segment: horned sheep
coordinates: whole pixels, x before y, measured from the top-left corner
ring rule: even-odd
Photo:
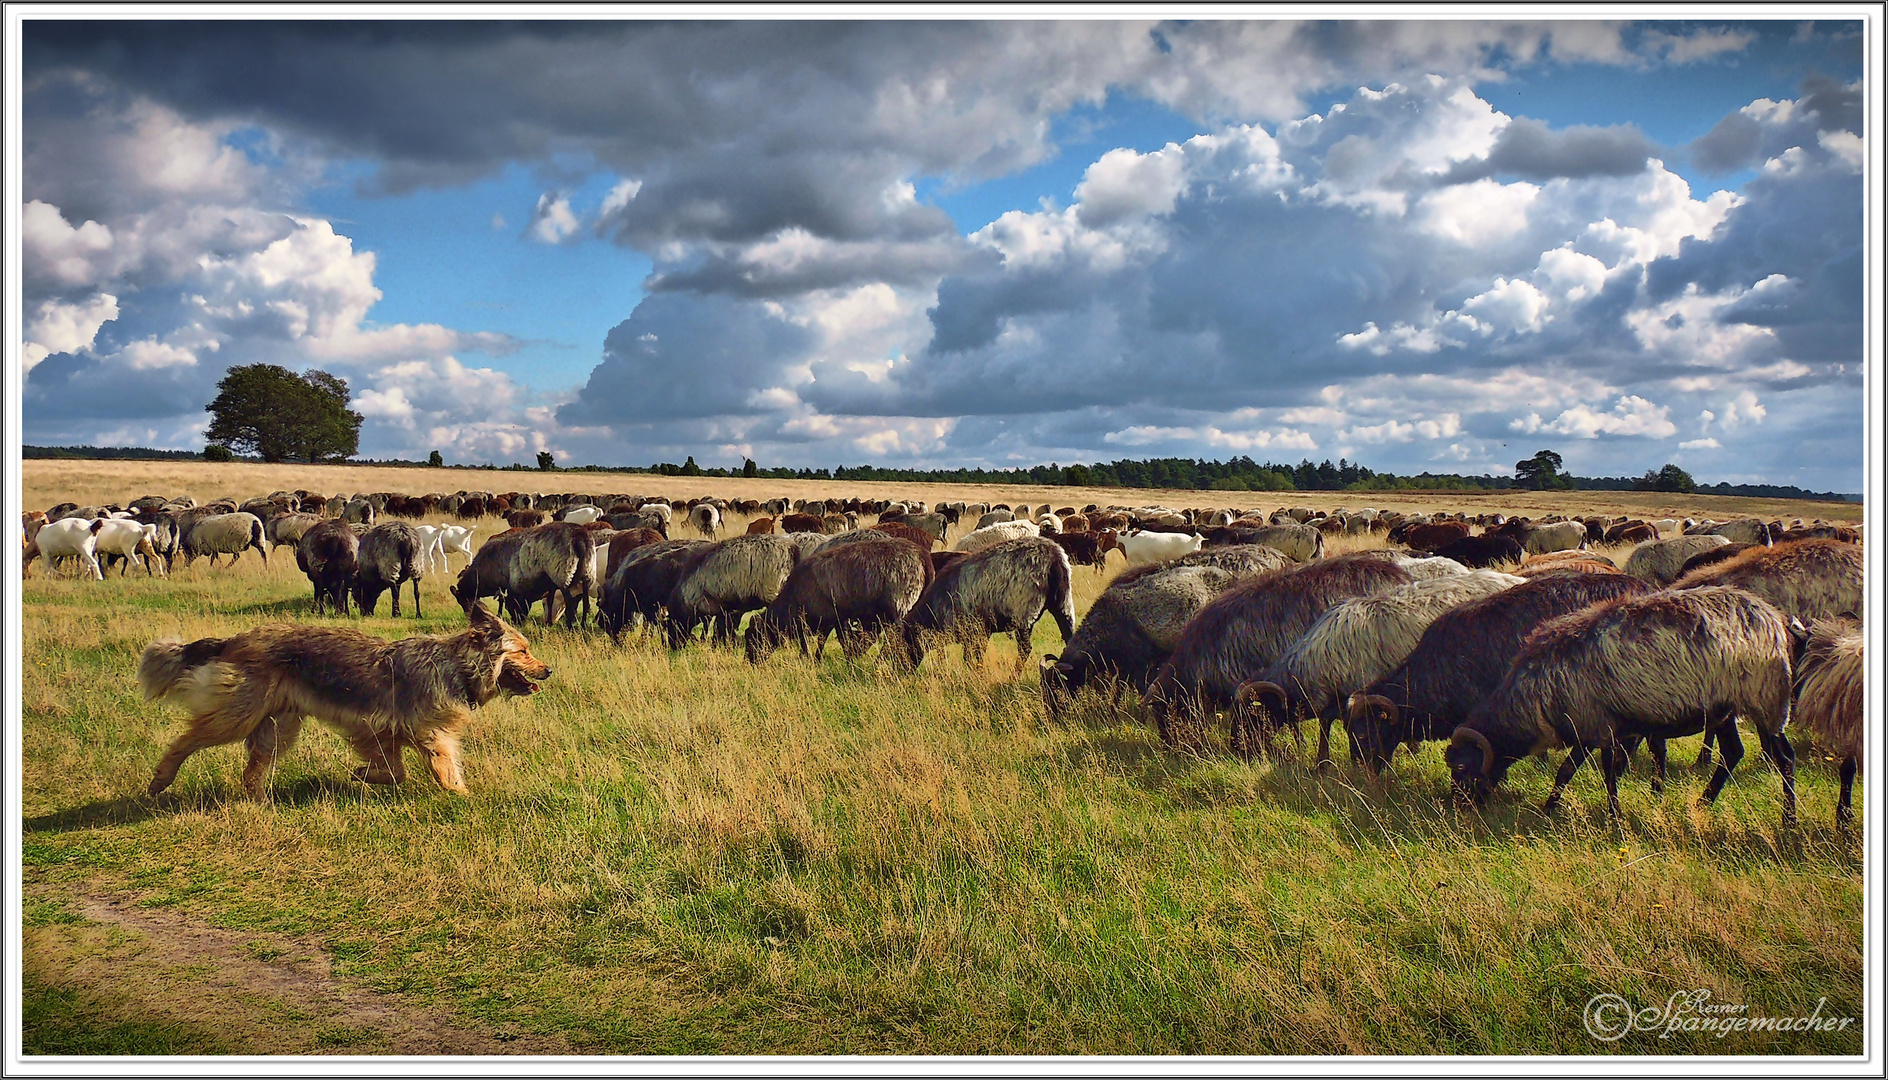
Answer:
[[[1022,672],[1031,652],[1031,633],[1045,612],[1055,620],[1065,646],[1074,634],[1074,606],[1069,559],[1061,548],[1048,539],[1023,537],[970,554],[936,577],[901,623],[900,639],[905,662],[914,668],[922,662],[929,637],[948,636],[962,644],[966,662],[980,667],[989,637],[997,633],[1014,633],[1018,653],[1017,670]]]
[[[931,568],[925,553],[909,542],[888,538],[878,541],[825,545],[801,560],[776,599],[749,622],[745,638],[747,659],[757,664],[790,638],[798,641],[805,654],[809,635],[817,642],[814,658],[821,656],[827,635],[837,632],[847,659],[861,657],[879,634],[910,611],[931,581]]]

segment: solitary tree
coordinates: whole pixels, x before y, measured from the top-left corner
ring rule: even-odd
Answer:
[[[1641,490],[1668,492],[1690,493],[1695,491],[1695,481],[1687,472],[1675,464],[1668,463],[1656,472],[1649,470],[1635,482],[1635,487]]]
[[[429,467],[443,467],[443,457],[440,451],[435,449],[430,452],[428,461],[427,463]]]
[[[213,417],[205,436],[208,443],[231,450],[256,453],[269,463],[297,458],[311,462],[346,458],[357,452],[362,415],[348,409],[349,393],[346,381],[319,369],[300,376],[274,364],[232,366],[218,385],[219,395],[206,407]]]
[[[1558,488],[1568,488],[1572,486],[1571,478],[1562,473],[1563,463],[1561,456],[1550,450],[1540,450],[1532,458],[1516,463],[1515,481],[1517,486],[1537,490],[1546,490]]]
[[[554,456],[550,451],[541,451],[536,454],[538,469],[545,471],[550,471],[556,468]]]
[[[746,478],[757,478],[759,470],[756,462],[750,458],[745,458],[741,475]]]

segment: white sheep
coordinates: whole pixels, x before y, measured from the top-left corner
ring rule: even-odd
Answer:
[[[64,518],[50,523],[39,529],[33,543],[45,559],[50,573],[56,576],[58,560],[67,557],[74,557],[79,563],[78,575],[89,569],[94,580],[102,580],[103,576],[96,557],[97,534],[105,523],[103,519]]]
[[[981,527],[962,536],[954,546],[954,550],[962,552],[973,552],[1018,538],[1040,536],[1040,531],[1034,523],[1028,521],[1012,520]]]
[[[96,531],[95,554],[122,556],[127,564],[120,568],[122,577],[128,570],[128,566],[135,562],[141,564],[149,576],[156,576],[165,570],[159,563],[154,544],[156,531],[155,524],[141,524],[136,521],[113,518],[102,520],[100,528]]]
[[[1129,566],[1166,562],[1200,550],[1204,540],[1200,536],[1181,533],[1140,531],[1120,536],[1118,542]]]

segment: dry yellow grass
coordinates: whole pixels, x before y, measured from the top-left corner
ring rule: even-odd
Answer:
[[[1297,505],[1405,510],[1522,513],[1537,517],[1547,513],[1730,518],[1750,515],[1860,523],[1862,504],[1631,492],[1291,492],[1275,493],[991,485],[966,485],[659,476],[640,474],[257,464],[46,459],[23,461],[23,506],[32,510],[65,502],[127,501],[148,493],[238,498],[300,488],[325,492],[395,491],[412,494],[441,490],[608,491],[675,497],[715,495],[731,498],[915,497],[924,499],[1064,505],[1109,504],[1263,508]]]
[[[1051,725],[1005,637],[976,671],[947,647],[915,674],[781,653],[756,668],[737,654],[527,626],[535,652],[557,671],[543,693],[481,711],[467,739],[467,798],[440,793],[423,774],[391,791],[354,784],[342,741],[313,724],[272,778],[272,806],[240,799],[240,748],[204,751],[160,800],[140,794],[180,715],[139,701],[132,669],[151,638],[224,635],[272,619],[344,622],[386,637],[463,627],[438,574],[423,582],[425,619],[314,617],[292,558],[180,569],[172,580],[28,580],[22,590],[24,876],[36,899],[28,914],[28,1051],[299,1050],[321,1041],[266,1001],[216,988],[229,976],[208,959],[116,985],[82,960],[103,932],[86,914],[101,899],[172,913],[177,925],[319,944],[337,976],[481,1031],[512,1031],[600,1053],[1856,1053],[1860,1032],[1592,1041],[1580,1026],[1583,1003],[1606,991],[1649,1005],[1697,988],[1765,1015],[1861,1015],[1863,875],[1853,845],[1832,833],[1835,780],[1825,762],[1801,766],[1801,834],[1780,833],[1776,777],[1750,758],[1713,808],[1693,805],[1704,778],[1681,767],[1661,797],[1636,774],[1621,785],[1624,820],[1611,824],[1594,774],[1577,778],[1563,813],[1540,817],[1552,763],[1523,762],[1484,814],[1455,810],[1435,747],[1375,780],[1352,770],[1169,751],[1134,718],[1091,708]],[[148,1021],[195,1012],[199,999],[237,1011],[206,1044]],[[201,496],[299,486],[291,475],[239,471],[183,487]],[[561,477],[631,490],[726,491],[739,480]],[[67,477],[66,498],[142,495],[143,477]],[[1085,612],[1121,562],[1076,571],[1077,609]],[[1039,654],[1061,649],[1047,620],[1034,641]],[[44,474],[28,482],[45,502],[59,494]],[[474,473],[414,471],[469,486]]]

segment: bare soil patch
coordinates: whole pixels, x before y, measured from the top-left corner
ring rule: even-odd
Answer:
[[[572,1054],[564,1039],[511,1030],[476,1030],[452,1021],[435,1010],[356,984],[334,972],[332,959],[320,942],[309,937],[216,928],[177,911],[140,906],[133,897],[43,892],[42,899],[61,899],[84,920],[27,928],[23,956],[30,979],[80,993],[103,1008],[143,1019],[155,1017],[211,1032],[237,1053],[267,1054],[518,1055]]]

